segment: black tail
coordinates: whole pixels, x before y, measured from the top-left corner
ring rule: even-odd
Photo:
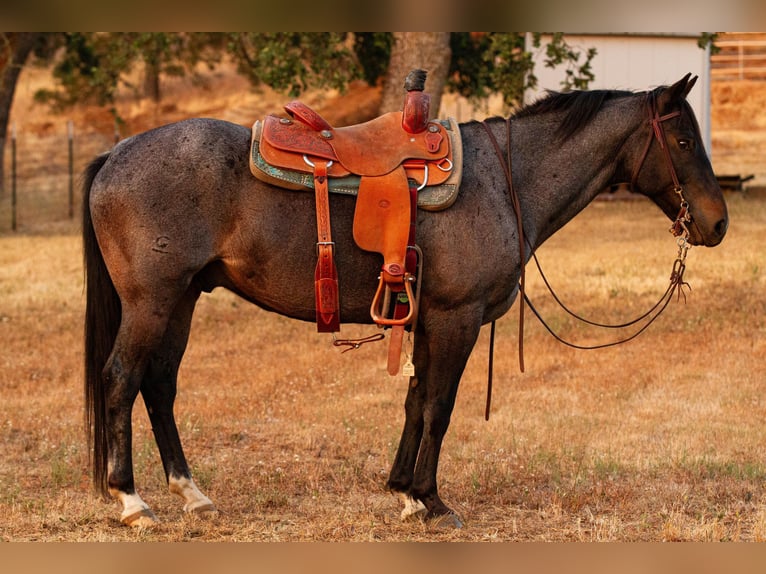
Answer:
[[[109,157],[108,153],[97,157],[86,168],[83,179],[82,207],[83,205],[82,222],[86,301],[84,336],[85,358],[85,420],[94,487],[103,494],[107,494],[107,448],[106,407],[102,372],[112,349],[121,318],[121,307],[119,299],[104,262],[95,234],[91,218],[89,203],[91,187],[94,179]]]

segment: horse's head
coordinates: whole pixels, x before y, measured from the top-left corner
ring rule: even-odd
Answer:
[[[690,220],[687,224],[689,243],[696,245],[715,246],[722,241],[728,226],[727,206],[705,150],[697,121],[686,97],[697,80],[688,74],[670,87],[659,88],[647,94],[647,120],[640,132],[645,133],[646,143],[633,174],[632,183],[633,190],[649,196],[670,219],[677,220],[683,201],[687,202]]]

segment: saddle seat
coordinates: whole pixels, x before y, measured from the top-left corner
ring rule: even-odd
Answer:
[[[284,107],[293,118],[279,118],[275,116],[267,116],[264,121],[261,150],[264,159],[270,164],[297,170],[312,171],[302,156],[314,157],[332,161],[333,165],[328,167],[328,177],[340,177],[352,174],[360,176],[381,176],[389,173],[409,160],[428,160],[435,163],[448,157],[450,143],[444,126],[437,122],[430,122],[423,132],[412,134],[402,129],[402,112],[391,112],[364,123],[345,127],[333,128],[315,112],[300,102],[292,102]],[[414,168],[418,161],[409,161]]]

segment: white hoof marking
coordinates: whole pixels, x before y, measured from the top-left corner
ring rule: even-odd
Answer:
[[[190,478],[170,476],[169,481],[169,491],[184,499],[185,503],[183,508],[184,512],[202,515],[209,515],[218,511],[212,501],[200,491],[194,482]]]
[[[427,511],[425,505],[419,500],[414,499],[409,495],[402,493],[400,496],[404,504],[404,508],[401,513],[401,520],[404,521],[414,519],[421,519],[426,515]]]
[[[110,491],[110,493],[122,503],[123,507],[120,518],[122,523],[134,527],[149,527],[159,522],[156,516],[145,502],[141,498],[137,493],[129,494],[119,491]]]

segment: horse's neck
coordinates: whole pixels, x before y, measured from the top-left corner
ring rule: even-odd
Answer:
[[[636,131],[640,120],[634,103],[624,102],[599,113],[592,122],[567,141],[562,142],[556,139],[554,126],[543,118],[529,117],[514,122],[513,137],[514,185],[519,196],[524,214],[525,235],[532,246],[536,248],[585,208],[598,194],[624,178],[626,155],[624,148]]]

